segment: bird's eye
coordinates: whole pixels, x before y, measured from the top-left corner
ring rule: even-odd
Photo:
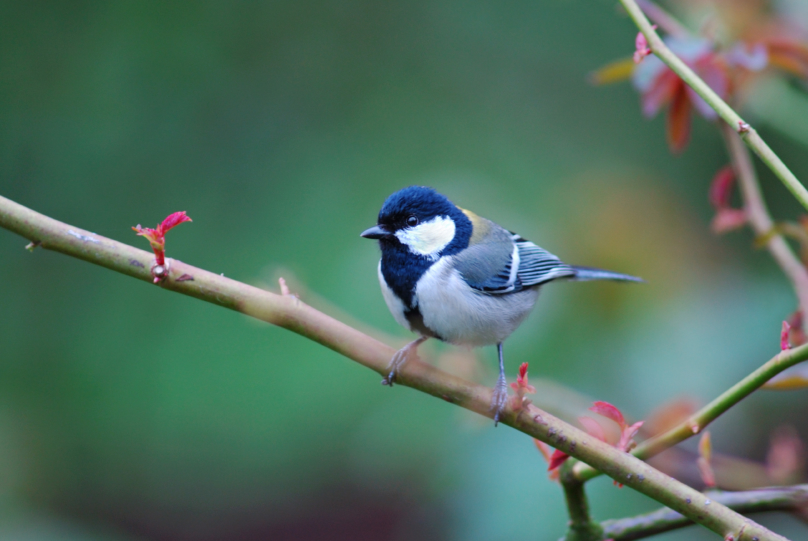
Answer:
[[[417,217],[413,215],[411,215],[406,219],[407,226],[412,227],[418,225],[419,221]]]

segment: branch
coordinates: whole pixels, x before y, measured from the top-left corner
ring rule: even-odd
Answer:
[[[721,125],[722,133],[731,158],[733,167],[737,175],[745,209],[749,223],[758,237],[770,235],[775,225],[768,211],[760,189],[758,179],[748,150],[729,126]],[[798,299],[799,306],[804,314],[808,314],[808,271],[780,234],[773,234],[766,245],[772,256],[791,281]],[[804,318],[804,324],[808,324],[808,318]]]
[[[748,124],[700,78],[680,59],[668,48],[656,32],[638,5],[635,0],[620,0],[622,4],[647,40],[649,47],[659,58],[712,107],[725,122],[740,134],[745,142],[775,174],[802,205],[808,210],[808,192],[795,176],[752,127]]]
[[[723,413],[759,388],[777,374],[792,366],[808,359],[808,344],[782,351],[707,405],[671,430],[641,443],[632,453],[636,457],[645,460],[697,434]],[[583,464],[576,464],[575,473],[577,479],[585,481],[600,475],[598,471]]]
[[[722,505],[713,503],[701,493],[675,480],[629,454],[620,451],[532,405],[515,411],[508,406],[499,418],[501,422],[544,442],[588,464],[624,484],[652,498],[722,536],[734,535],[743,529],[763,541],[785,539]],[[293,296],[280,296],[177,261],[172,260],[166,278],[157,286],[232,309],[290,330],[319,343],[383,375],[394,352],[392,348],[308,306]],[[0,196],[0,226],[17,233],[44,248],[67,254],[151,283],[153,278],[149,269],[152,263],[151,254],[52,219]],[[400,383],[491,418],[491,389],[462,380],[412,358],[400,372]]]
[[[808,502],[808,485],[797,485],[790,487],[775,487],[742,492],[733,492],[711,491],[705,494],[715,502],[719,502],[740,513],[747,514],[768,511],[792,511],[802,509]],[[676,512],[664,508],[650,513],[622,519],[605,521],[601,524],[605,533],[605,537],[618,541],[632,541],[692,525],[691,521]]]
[[[584,482],[577,480],[573,474],[571,465],[568,460],[561,468],[559,481],[563,489],[568,512],[570,518],[568,531],[562,541],[599,541],[604,539],[604,528],[590,517],[588,500],[585,491]]]
[[[652,50],[674,71],[703,97],[730,124],[722,124],[721,128],[736,172],[738,176],[745,208],[751,226],[758,236],[769,235],[773,229],[774,223],[765,204],[748,150],[741,143],[742,136],[754,150],[753,142],[746,132],[739,137],[730,126],[734,125],[735,118],[727,119],[722,112],[722,108],[742,122],[735,112],[665,46],[633,0],[621,0],[651,45]],[[790,349],[789,355],[779,354],[678,426],[664,434],[648,440],[636,448],[633,454],[642,459],[647,459],[697,434],[712,421],[785,369],[808,358],[808,351]],[[808,312],[808,272],[780,234],[775,234],[767,241],[767,246],[773,257],[793,284],[802,313]],[[576,464],[574,471],[576,478],[585,481],[598,476],[599,472],[583,464]],[[652,8],[655,17],[662,17],[669,23],[679,23],[648,0],[639,0],[645,9]],[[656,39],[656,49],[652,36]]]

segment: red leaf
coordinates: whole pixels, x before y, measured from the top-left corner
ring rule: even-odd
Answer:
[[[623,415],[618,408],[607,402],[603,401],[596,401],[593,406],[589,408],[589,410],[608,418],[615,422],[623,429],[626,425]]]
[[[690,129],[691,117],[690,113],[691,105],[686,89],[686,85],[679,79],[677,79],[677,87],[674,92],[672,102],[668,112],[668,120],[667,124],[669,145],[674,153],[681,152],[687,145],[690,135]]]
[[[525,393],[530,393],[532,394],[536,392],[535,387],[529,384],[528,377],[528,363],[523,363],[520,367],[516,382],[511,382],[510,387],[514,389],[519,397],[523,397]]]
[[[144,228],[139,225],[132,228],[138,235],[143,236],[149,241],[154,252],[157,265],[165,265],[165,233],[172,228],[181,223],[192,220],[186,215],[185,211],[181,211],[173,213],[168,216],[154,229],[148,228]],[[157,283],[159,277],[155,277],[155,283]]]
[[[606,442],[606,437],[602,427],[599,423],[593,419],[589,417],[582,416],[577,418],[587,433],[601,441]]]
[[[709,199],[712,206],[717,210],[722,208],[729,207],[730,200],[736,177],[734,169],[731,165],[727,165],[716,173],[712,180],[709,193]]]
[[[160,225],[161,231],[165,233],[172,228],[184,222],[192,222],[191,218],[186,215],[186,211],[178,211],[180,212],[175,212],[166,217]]]
[[[539,440],[534,438],[534,443],[537,448],[542,455],[545,460],[550,464],[552,456],[551,458],[552,453],[550,451],[551,447]]]
[[[553,470],[561,466],[570,456],[565,453],[556,449],[551,457],[548,469],[548,471]]]
[[[634,445],[633,438],[644,423],[642,420],[629,426],[624,426],[621,432],[621,437],[619,442],[617,448],[623,451],[629,451]]]
[[[528,363],[526,362],[521,364],[518,373],[519,371],[519,376],[517,376],[521,379],[523,379],[526,377],[528,369]]]
[[[712,488],[716,486],[716,481],[714,472],[709,462],[702,457],[697,458],[697,464],[702,480],[707,487]]]
[[[140,236],[144,236],[150,243],[153,250],[162,250],[164,246],[164,239],[163,234],[159,230],[159,225],[157,230],[149,228],[144,228],[139,225],[131,228]]]
[[[711,440],[709,431],[704,431],[701,437],[698,445],[699,457],[697,460],[697,464],[703,481],[707,487],[712,487],[716,486],[715,474],[711,465],[711,457],[712,451]]]
[[[747,214],[743,209],[723,208],[718,210],[711,223],[711,227],[714,233],[721,234],[740,228],[747,223]]]
[[[647,91],[643,93],[641,97],[643,114],[647,117],[652,117],[666,104],[671,100],[681,81],[678,76],[670,69],[666,68],[654,79]]]
[[[770,38],[766,40],[768,48],[769,63],[779,68],[802,78],[808,76],[808,47],[804,44],[798,42],[787,38]]]

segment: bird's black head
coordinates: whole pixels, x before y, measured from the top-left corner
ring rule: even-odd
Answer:
[[[383,250],[388,249],[404,248],[415,255],[435,259],[441,255],[450,255],[467,247],[472,228],[471,222],[463,212],[443,195],[428,187],[410,186],[390,195],[385,202],[379,214],[377,226],[369,229],[362,233],[363,238],[379,239]]]

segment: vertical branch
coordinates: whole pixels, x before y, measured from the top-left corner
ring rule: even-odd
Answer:
[[[808,308],[808,270],[797,257],[782,236],[778,234],[771,235],[774,224],[762,195],[756,173],[748,149],[737,135],[728,125],[721,123],[721,129],[734,169],[737,175],[745,209],[749,223],[757,236],[772,235],[765,245],[772,256],[792,283],[797,297],[800,310],[806,315]],[[808,322],[808,318],[805,318],[804,327]]]
[[[562,466],[559,480],[564,491],[565,500],[570,518],[568,531],[562,541],[599,541],[603,540],[604,528],[590,517],[589,506],[583,482],[578,480],[573,473],[572,465],[569,461]]]

